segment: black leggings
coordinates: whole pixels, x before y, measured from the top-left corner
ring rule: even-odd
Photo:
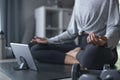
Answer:
[[[75,44],[71,45],[72,44],[57,44],[59,45],[51,44],[37,44],[31,47],[31,52],[34,58],[38,60],[39,62],[54,63],[60,64],[64,64],[65,55],[67,54],[64,54],[70,50],[74,49],[76,46]]]
[[[82,35],[81,42],[79,45],[71,44],[73,43],[67,44],[56,44],[58,45],[54,44],[37,44],[31,47],[31,51],[34,58],[38,60],[39,62],[54,63],[60,64],[64,64],[64,60],[66,55],[65,53],[79,46],[80,47],[83,49],[81,50],[80,51],[77,55],[77,59],[80,63],[81,64],[85,67],[89,68],[90,69],[100,69],[102,68],[104,64],[109,64],[114,65],[117,60],[117,53],[116,49],[112,50],[108,48],[104,47],[101,47],[90,44],[87,44],[86,37],[87,39],[87,35],[83,36]]]

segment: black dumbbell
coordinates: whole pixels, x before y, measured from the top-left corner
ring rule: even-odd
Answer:
[[[79,77],[80,65],[81,64],[74,64],[72,65],[71,74],[72,80],[77,80],[78,76]]]
[[[110,75],[108,75],[105,77],[106,78],[102,80],[114,80],[112,76]]]
[[[101,78],[96,75],[90,74],[82,74],[79,79],[80,80],[103,80]]]

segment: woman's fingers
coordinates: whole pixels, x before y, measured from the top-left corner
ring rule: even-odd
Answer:
[[[98,36],[94,35],[96,34],[92,32],[92,34],[91,32],[87,38],[87,42],[90,43],[95,44],[93,45],[98,45],[99,43],[99,41]]]
[[[90,44],[93,44],[99,46],[104,46],[107,42],[107,38],[103,36],[99,36],[95,35],[96,34],[92,32],[92,34],[91,32],[87,38],[87,42]]]
[[[100,44],[98,45],[103,46],[106,44],[107,44],[107,38],[103,36],[104,37],[100,36],[99,38],[99,42]]]

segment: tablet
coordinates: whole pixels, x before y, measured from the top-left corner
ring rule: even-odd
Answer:
[[[15,69],[21,70],[26,69],[38,70],[38,69],[33,58],[30,50],[28,44],[14,43],[10,43],[10,45],[14,54],[18,64],[19,64],[19,67]]]

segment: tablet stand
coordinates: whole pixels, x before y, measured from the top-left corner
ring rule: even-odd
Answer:
[[[24,57],[20,56],[20,59],[21,63],[19,67],[13,68],[16,70],[25,70],[29,69],[28,65]]]

